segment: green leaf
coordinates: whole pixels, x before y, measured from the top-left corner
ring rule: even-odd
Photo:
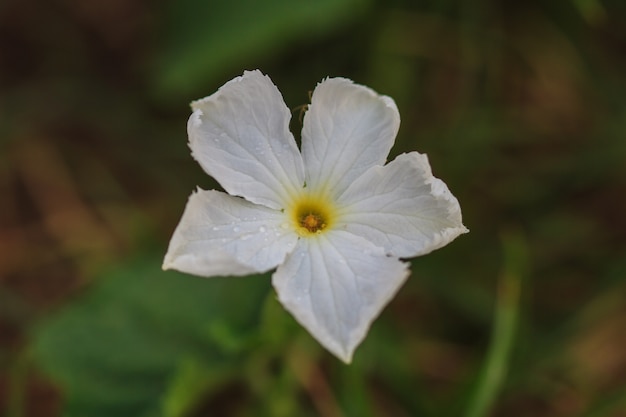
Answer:
[[[148,258],[121,266],[102,277],[91,290],[67,309],[40,326],[35,336],[35,354],[45,370],[62,385],[65,391],[67,416],[162,416],[163,395],[171,388],[171,378],[180,378],[180,363],[191,357],[200,358],[210,372],[213,364],[234,364],[239,351],[236,340],[244,340],[257,330],[259,311],[270,286],[268,277],[202,279],[160,270],[160,259]],[[228,340],[217,340],[224,334],[228,336]]]
[[[167,19],[164,38],[154,67],[154,86],[157,93],[163,97],[170,97],[191,94],[197,88],[229,68],[250,66],[250,60],[264,57],[300,39],[317,37],[360,15],[369,4],[371,0],[267,0],[262,2],[251,0],[212,1],[197,0],[183,0],[171,3],[172,8],[164,13]]]

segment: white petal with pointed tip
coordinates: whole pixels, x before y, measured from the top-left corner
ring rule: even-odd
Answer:
[[[228,193],[200,190],[191,196],[173,236],[162,266],[201,276],[243,275],[276,269],[272,281],[282,304],[325,348],[347,363],[351,361],[353,352],[365,337],[371,324],[409,276],[408,264],[398,259],[425,254],[448,243],[468,230],[463,226],[458,202],[443,182],[433,176],[426,156],[415,152],[403,155],[384,165],[399,128],[400,116],[393,100],[343,78],[329,78],[318,84],[303,122],[301,154],[289,129],[291,115],[278,90],[269,78],[256,69],[228,82],[213,95],[192,103],[193,112],[188,122],[189,143],[194,157],[209,175],[215,178]],[[327,198],[333,222],[322,233],[311,236],[299,236],[292,214],[307,191],[320,198]]]
[[[302,135],[302,155],[305,164],[307,184],[313,188],[327,187],[335,193],[340,193],[353,181],[370,167],[384,164],[395,139],[400,123],[400,117],[395,103],[391,98],[379,95],[369,88],[355,84],[350,80],[342,78],[330,78],[318,84],[313,93],[311,103],[304,117]]]
[[[273,275],[273,283],[281,303],[322,345],[346,363],[350,362],[355,349],[365,337],[370,325],[404,282],[409,273],[407,265],[395,258],[387,257],[382,249],[359,237],[341,230],[334,230],[309,238],[302,238],[294,251]]]
[[[234,197],[218,191],[209,191],[199,190],[190,196],[182,218],[173,235],[163,265],[163,269],[173,269],[205,277],[231,275],[243,275],[268,271],[283,262],[288,252],[293,250],[297,241],[297,234],[289,228],[284,213],[255,204],[238,197]]]
[[[188,123],[189,144],[194,157],[208,174],[216,179],[229,194],[241,196],[252,202],[276,209],[284,208],[289,196],[302,187],[304,180],[304,173],[302,159],[292,134],[289,130],[290,112],[286,106],[279,91],[268,77],[257,70],[249,71],[225,84],[215,94],[192,103],[193,112]]]
[[[463,225],[459,203],[442,181],[432,176],[431,170],[426,155],[413,152],[400,155],[393,161],[385,166],[372,168],[356,180],[340,197],[338,205],[342,207],[341,223],[337,225],[382,247],[389,253],[397,257],[412,257],[428,253],[447,244],[463,233],[468,231]]]

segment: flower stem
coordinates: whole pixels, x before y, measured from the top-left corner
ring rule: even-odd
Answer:
[[[503,238],[504,260],[504,267],[499,281],[495,315],[491,340],[487,355],[467,407],[465,417],[483,417],[488,415],[505,380],[508,366],[511,355],[518,320],[521,288],[521,282],[528,264],[527,252],[524,240],[518,234],[505,234]]]

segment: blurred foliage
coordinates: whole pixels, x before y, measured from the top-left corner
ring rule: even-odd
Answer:
[[[227,373],[240,356],[244,340],[252,327],[258,327],[260,300],[270,287],[267,277],[246,278],[246,291],[230,279],[216,279],[211,286],[203,285],[203,281],[180,276],[175,279],[159,270],[152,257],[123,266],[120,270],[108,272],[94,291],[43,327],[34,348],[49,372],[57,376],[68,394],[67,401],[69,415],[110,416],[131,416],[154,415],[165,400],[176,411],[195,399],[182,397],[180,385],[188,389],[187,361],[199,361],[199,368],[204,370],[200,382],[207,381]],[[177,367],[182,368],[172,389],[171,397],[167,397],[169,380],[176,376]],[[232,300],[237,300],[237,308],[231,308]],[[193,395],[193,389],[183,394]]]
[[[196,94],[197,86],[227,70],[241,71],[234,63],[242,61],[242,56],[251,59],[274,54],[301,39],[311,42],[333,28],[362,13],[370,0],[320,0],[313,2],[305,0],[267,0],[262,2],[251,0],[236,0],[227,2],[192,0],[185,0],[171,3],[164,13],[166,24],[164,36],[164,45],[159,54],[159,60],[154,73],[155,86],[164,98],[182,94]]]
[[[144,1],[11,0],[0,3],[0,362],[0,413],[9,417],[101,415],[172,416],[488,416],[613,417],[626,415],[626,138],[626,4],[620,0],[525,1],[516,2],[443,0],[189,1],[152,3]],[[211,94],[225,81],[256,67],[270,75],[293,110],[292,130],[300,131],[299,110],[318,81],[327,76],[346,76],[396,99],[403,121],[392,157],[409,149],[428,153],[434,171],[459,198],[470,233],[442,250],[412,261],[413,276],[375,323],[351,366],[344,366],[317,345],[276,302],[267,276],[206,280],[158,270],[168,241],[191,189],[218,187],[189,156],[185,130],[189,101]]]

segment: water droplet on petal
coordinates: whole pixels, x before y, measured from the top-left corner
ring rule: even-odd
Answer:
[[[266,232],[266,228],[264,226],[260,226],[259,228],[259,232],[264,233]]]
[[[284,222],[281,224],[281,228],[284,229],[288,229],[289,227],[288,223],[286,222]]]
[[[240,228],[236,226],[233,228],[233,232],[235,233],[239,233],[240,232]]]

